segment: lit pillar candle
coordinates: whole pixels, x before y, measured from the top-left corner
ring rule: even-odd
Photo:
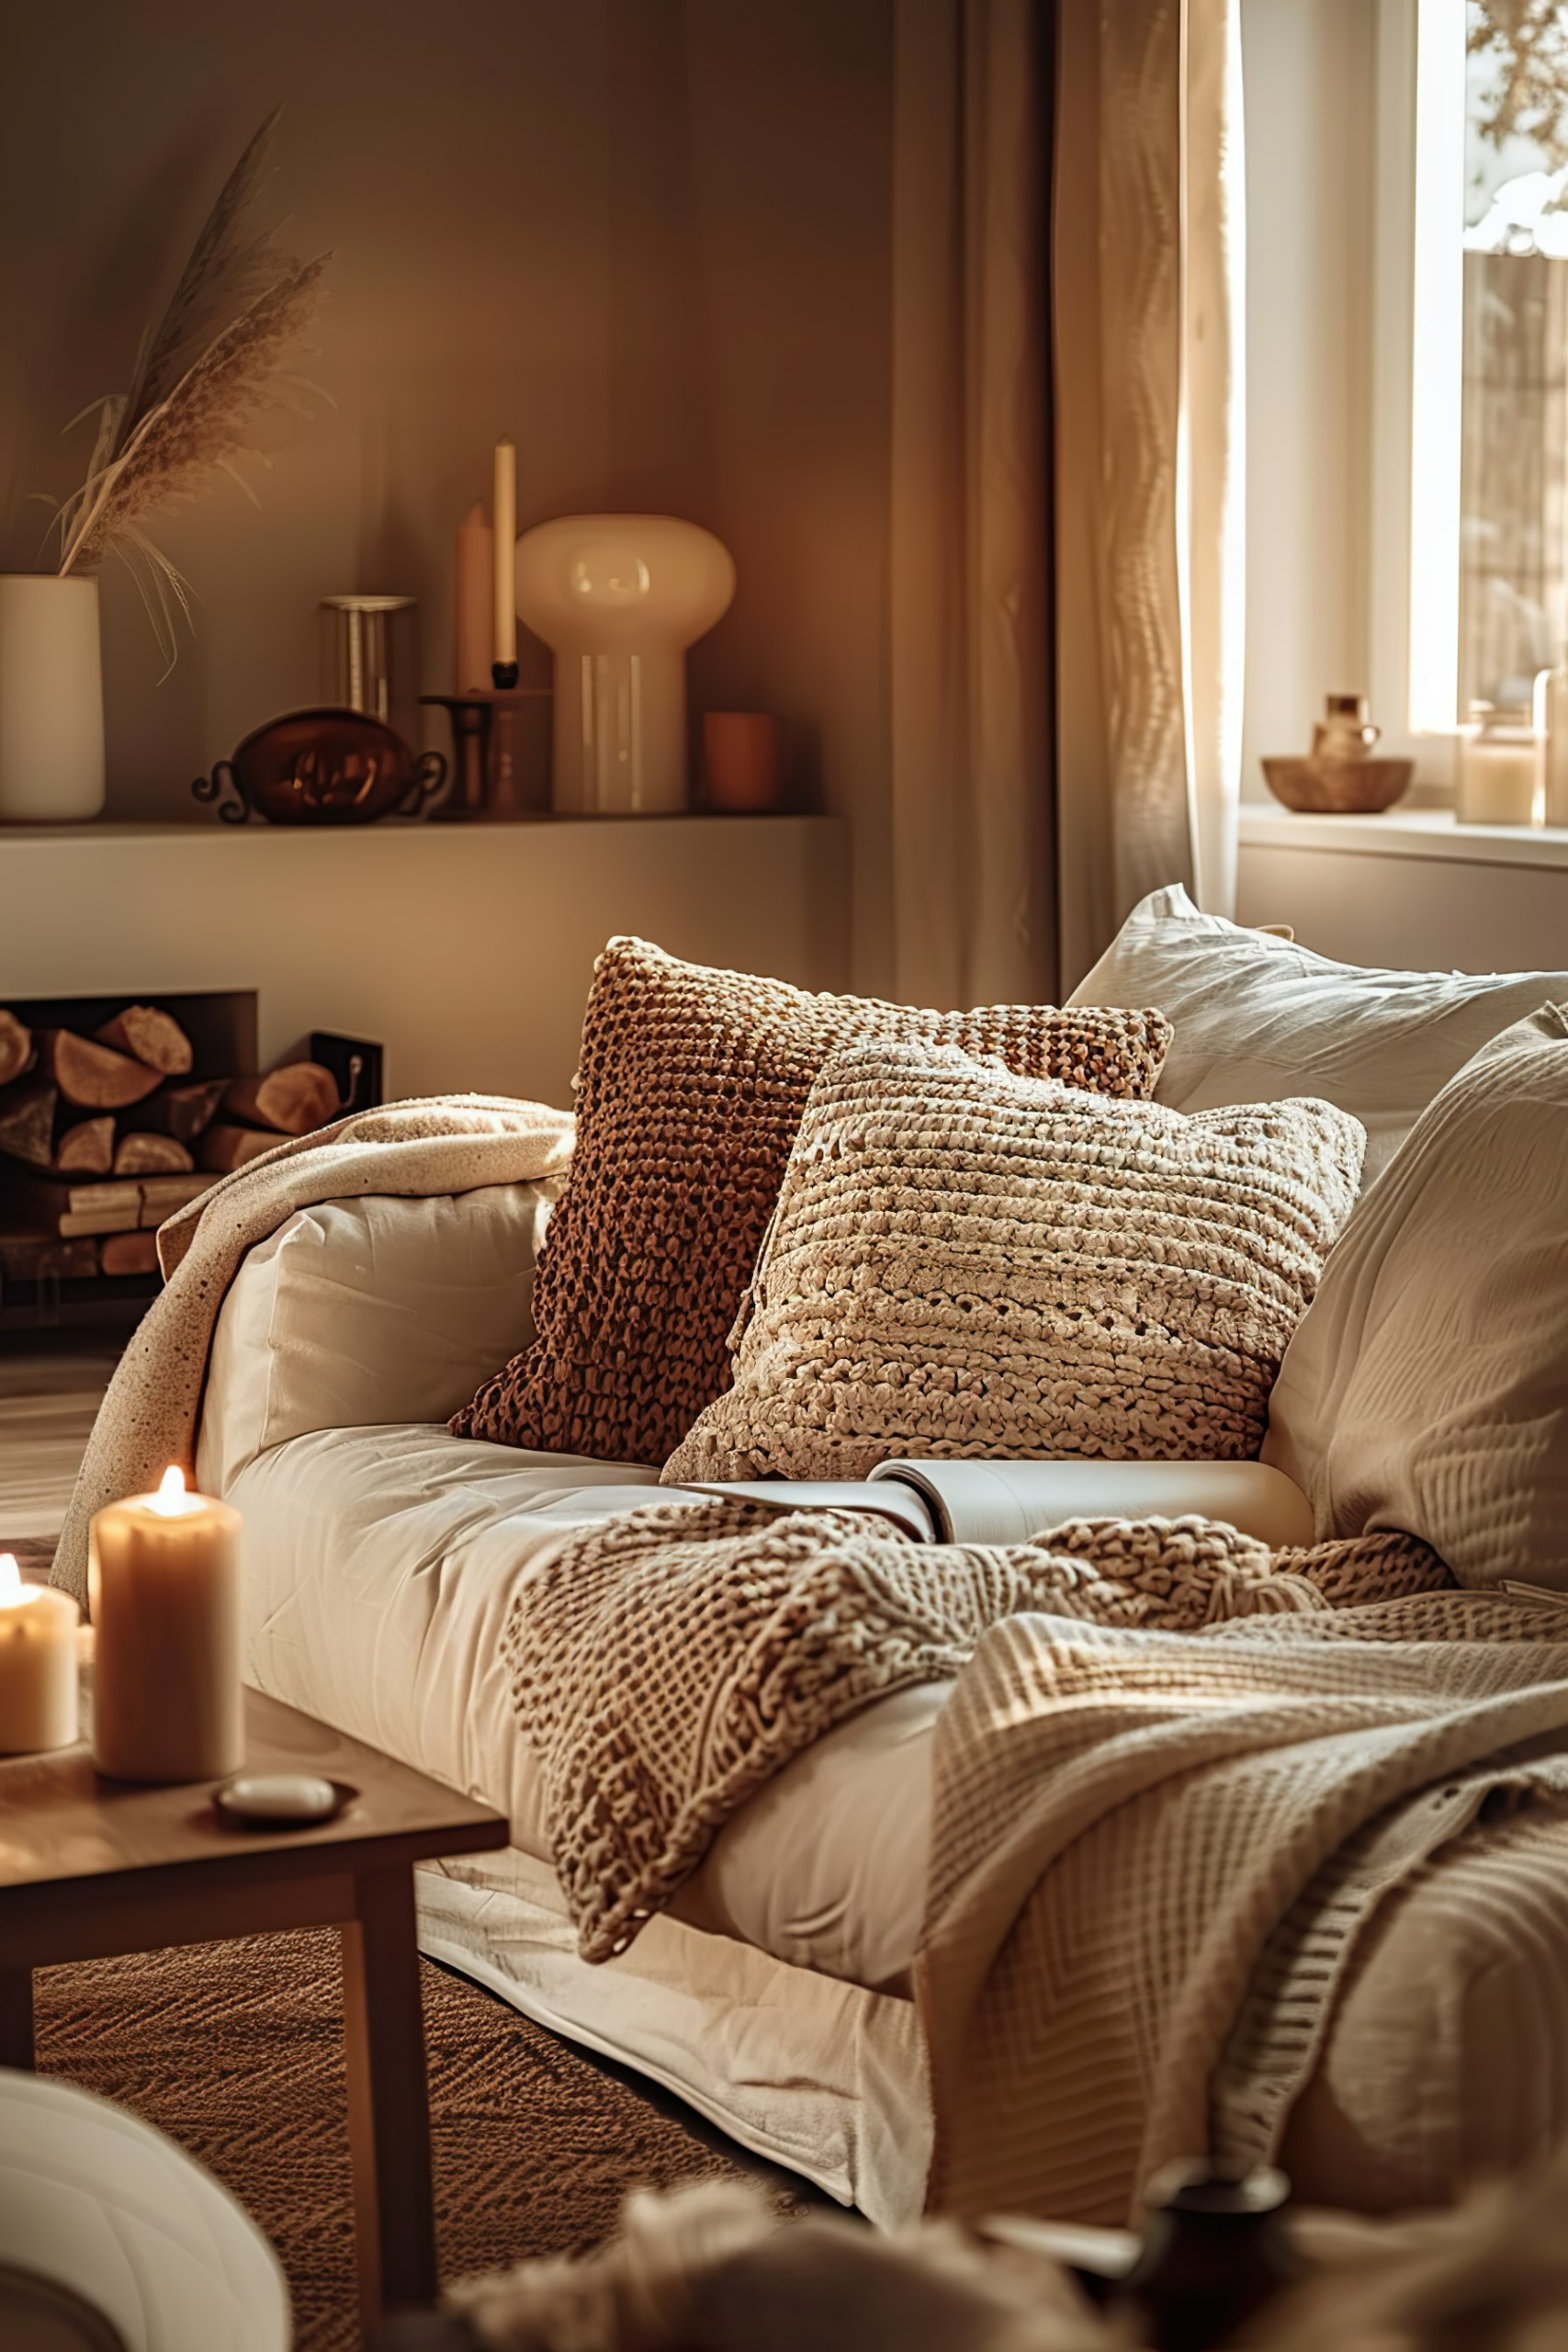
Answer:
[[[493,682],[498,688],[516,681],[496,673],[513,670],[516,661],[516,600],[515,559],[516,526],[515,447],[510,437],[503,437],[495,446],[493,485]]]
[[[240,1517],[224,1503],[186,1491],[180,1471],[170,1469],[156,1494],[132,1497],[97,1511],[90,1524],[89,1600],[95,1626],[94,1758],[99,1770],[111,1778],[175,1782],[230,1776],[243,1764],[241,1676]]]
[[[0,1754],[28,1753],[70,1746],[78,1737],[77,1605],[70,1596],[54,1589],[23,1582],[14,1555],[0,1555]]]

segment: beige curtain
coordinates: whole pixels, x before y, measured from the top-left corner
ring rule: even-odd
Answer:
[[[1051,11],[1037,0],[896,0],[890,646],[893,885],[897,993],[936,1005],[1049,999],[1057,989],[1051,775],[1046,186],[1049,130],[1041,107]]]
[[[1060,8],[1053,231],[1058,707],[1057,818],[1063,975],[1071,985],[1095,958],[1129,907],[1148,889],[1179,880],[1213,912],[1233,912],[1242,690],[1243,234],[1239,0],[1064,0]]]

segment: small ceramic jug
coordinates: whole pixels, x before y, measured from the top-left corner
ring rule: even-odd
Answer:
[[[1325,718],[1314,725],[1312,746],[1312,758],[1333,761],[1355,761],[1370,757],[1380,740],[1381,729],[1369,722],[1369,705],[1367,697],[1352,694],[1332,693],[1325,695]]]

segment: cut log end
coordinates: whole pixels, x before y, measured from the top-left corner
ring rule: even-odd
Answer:
[[[95,1033],[100,1043],[127,1056],[164,1076],[184,1076],[193,1066],[193,1049],[188,1037],[172,1015],[158,1008],[137,1004],[127,1007]]]
[[[165,1086],[138,1108],[138,1130],[164,1133],[189,1146],[212,1120],[221,1103],[228,1083],[224,1078]]]
[[[105,1236],[98,1245],[99,1261],[104,1275],[140,1275],[156,1272],[158,1264],[155,1232],[141,1230]]]
[[[109,1111],[128,1107],[143,1100],[160,1085],[160,1072],[134,1058],[64,1029],[40,1031],[38,1040],[42,1066],[66,1102],[92,1111]]]
[[[0,1009],[0,1085],[8,1083],[29,1069],[36,1057],[31,1031],[9,1010]]]
[[[178,1138],[159,1133],[138,1130],[125,1134],[113,1152],[113,1173],[118,1177],[143,1176],[157,1173],[190,1173],[195,1164],[190,1150]]]
[[[36,1168],[48,1169],[54,1164],[54,1128],[57,1101],[56,1089],[46,1083],[25,1082],[6,1089],[0,1095],[0,1151]]]
[[[276,1133],[244,1127],[225,1122],[216,1122],[207,1128],[197,1146],[200,1169],[216,1173],[229,1173],[276,1147],[281,1138]]]
[[[224,1109],[233,1119],[296,1137],[310,1133],[337,1117],[341,1106],[335,1078],[324,1066],[309,1060],[284,1065],[259,1077],[239,1079],[231,1083],[224,1097]]]
[[[116,1163],[114,1119],[106,1115],[77,1123],[66,1128],[56,1144],[53,1167],[62,1173],[107,1175]]]

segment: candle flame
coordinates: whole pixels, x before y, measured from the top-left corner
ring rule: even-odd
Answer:
[[[0,1554],[0,1607],[17,1606],[21,1601],[23,1589],[19,1567],[14,1554]]]
[[[164,1473],[156,1495],[151,1498],[151,1507],[162,1515],[176,1516],[185,1509],[186,1501],[186,1487],[182,1468],[172,1464]]]

